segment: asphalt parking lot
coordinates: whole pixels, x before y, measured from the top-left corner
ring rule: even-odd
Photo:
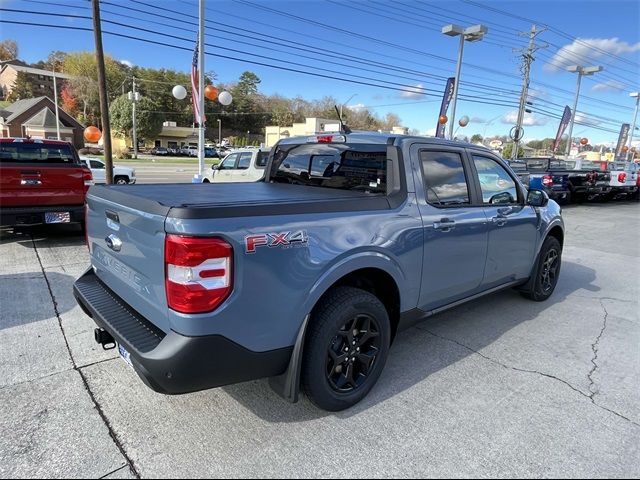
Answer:
[[[640,204],[632,201],[570,206],[564,212],[567,229],[561,276],[555,295],[545,303],[532,303],[510,290],[453,309],[399,335],[381,380],[366,400],[354,409],[334,415],[316,410],[306,399],[292,406],[270,391],[266,381],[258,381],[182,396],[166,397],[150,391],[122,360],[93,343],[93,323],[76,305],[70,288],[89,263],[82,233],[72,227],[24,229],[0,233],[0,355],[4,374],[0,380],[0,477],[101,477],[108,478],[155,477],[406,477],[639,477],[640,468]]]

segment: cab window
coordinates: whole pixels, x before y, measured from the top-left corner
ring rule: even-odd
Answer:
[[[227,156],[221,164],[219,169],[222,170],[228,170],[233,169],[235,168],[235,164],[238,158],[238,154],[229,154],[231,155]]]
[[[462,160],[461,154],[456,152],[446,152],[426,150],[420,151],[420,160],[423,167],[424,177],[424,181],[428,203],[437,207],[446,207],[462,205],[468,205],[470,202],[469,190]]]
[[[94,160],[91,160],[90,163],[92,169],[105,169],[105,165],[102,162]]]
[[[509,174],[506,169],[493,159],[486,157],[474,155],[473,158],[477,173],[482,193],[483,203],[491,205],[500,204],[513,204],[518,202],[518,192],[515,180]]]

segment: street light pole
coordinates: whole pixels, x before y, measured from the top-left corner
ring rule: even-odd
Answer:
[[[604,68],[600,66],[586,67],[575,65],[567,67],[567,71],[579,74],[578,75],[576,93],[574,101],[574,106],[571,117],[569,127],[566,151],[566,156],[569,157],[572,143],[572,135],[575,119],[577,112],[577,107],[579,96],[582,76],[586,76],[591,75],[602,70]]]
[[[472,42],[481,40],[488,30],[486,26],[480,24],[469,27],[465,29],[457,25],[452,24],[442,27],[442,33],[449,36],[460,36],[460,41],[453,94],[452,97],[452,109],[451,116],[449,120],[449,138],[453,140],[453,134],[458,93],[459,87],[463,53],[465,41],[471,41]]]
[[[449,121],[449,139],[453,139],[453,133],[454,127],[458,93],[463,53],[465,37],[463,33],[460,37],[460,41],[457,64],[452,102],[452,106],[451,117]]]
[[[634,92],[629,95],[636,98],[636,103],[633,121],[629,138],[629,142],[628,147],[627,156],[626,160],[629,161],[629,156],[631,153],[633,159],[634,157],[633,152],[631,152],[633,138],[636,125],[638,111],[640,100],[640,92]]]
[[[221,146],[221,119],[217,119],[218,125],[218,145]]]
[[[55,71],[55,66],[52,70],[53,77],[54,99],[55,106],[56,126],[57,140],[60,141],[61,139],[60,131],[59,110],[58,104],[57,85]]]

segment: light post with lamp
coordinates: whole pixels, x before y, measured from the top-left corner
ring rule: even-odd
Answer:
[[[593,66],[585,67],[577,65],[567,66],[567,71],[574,73],[578,73],[576,93],[574,103],[574,108],[573,108],[569,126],[567,146],[566,149],[566,156],[569,157],[572,144],[572,134],[576,115],[582,77],[592,75],[603,70],[603,66]]]
[[[456,71],[454,88],[452,102],[452,108],[449,129],[449,138],[453,139],[453,133],[456,109],[457,99],[460,81],[461,66],[464,46],[465,41],[473,42],[480,41],[488,31],[487,27],[480,24],[465,28],[452,24],[442,27],[442,33],[451,37],[460,36],[460,41]]]

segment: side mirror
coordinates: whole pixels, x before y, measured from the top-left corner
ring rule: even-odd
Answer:
[[[527,204],[534,207],[545,207],[549,201],[549,197],[545,191],[534,189],[529,189],[527,197]]]
[[[213,164],[211,167],[212,170],[218,170],[219,168],[219,164]]]

